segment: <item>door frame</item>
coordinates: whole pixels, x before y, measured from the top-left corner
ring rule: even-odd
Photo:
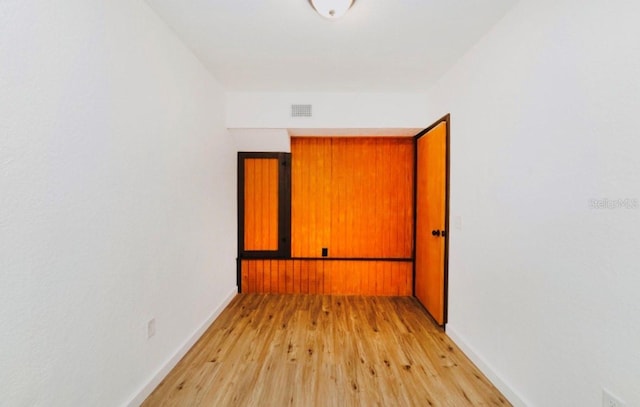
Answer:
[[[291,257],[291,153],[265,152],[238,152],[237,159],[237,203],[238,205],[237,214],[238,242],[237,240],[238,259],[282,259]],[[245,230],[245,202],[244,198],[245,192],[245,170],[244,163],[245,159],[278,159],[278,249],[269,251],[252,250],[245,250],[244,244]]]
[[[449,216],[450,218],[450,121],[450,113],[448,113],[414,136],[414,210],[413,233],[414,237],[413,252],[413,295],[415,298],[416,292],[416,259],[417,217],[417,201],[418,179],[418,152],[417,143],[420,138],[428,133],[437,126],[444,122],[446,126],[446,155],[445,159],[446,165],[445,172],[445,219],[444,230],[446,231],[444,247],[444,286],[443,322],[442,327],[445,329],[448,319],[449,281],[449,249],[450,227]]]

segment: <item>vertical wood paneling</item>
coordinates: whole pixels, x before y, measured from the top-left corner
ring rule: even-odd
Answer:
[[[292,293],[296,294],[300,294],[302,292],[301,289],[301,266],[300,261],[292,261],[293,265],[293,288]]]
[[[362,261],[352,261],[292,260],[242,260],[242,291],[246,293],[266,293],[359,295],[400,296],[410,296],[412,292],[412,262]]]
[[[331,188],[331,140],[326,138],[293,138],[291,143],[292,153],[292,257],[321,257],[321,248],[329,246],[330,240],[331,228],[326,226],[330,224],[331,208],[330,194]]]
[[[368,268],[364,267],[361,271],[360,276],[360,289],[362,293],[362,295],[370,295],[369,292],[369,272]]]
[[[253,264],[242,262],[240,268],[241,266],[241,292],[256,292],[253,288],[250,283],[250,275],[256,273],[250,273],[250,270],[253,266]]]
[[[331,294],[333,291],[332,286],[334,278],[332,272],[331,274],[331,270],[329,262],[325,262],[325,264],[323,264],[323,294]]]
[[[245,158],[244,163],[245,178],[244,191],[244,250],[271,251],[278,250],[278,159],[256,158]]]
[[[401,226],[398,230],[402,230],[401,239],[404,245],[401,250],[404,254],[407,250],[412,253],[415,244],[414,229],[415,214],[414,211],[414,200],[415,186],[414,182],[415,166],[415,143],[403,145],[403,157],[411,156],[411,159],[406,159],[401,161],[402,169],[399,170],[407,183],[411,184],[411,194],[403,194]]]
[[[255,262],[248,262],[242,261],[242,272],[244,273],[246,269],[246,279],[244,276],[242,280],[243,284],[246,282],[246,286],[243,286],[242,289],[243,292],[253,293],[257,292],[255,283],[256,279],[256,274],[255,270],[256,264]]]
[[[329,248],[329,257],[348,258],[408,258],[412,257],[413,237],[413,141],[407,138],[292,138],[292,257],[320,257],[323,246]]]
[[[413,246],[413,145],[412,139],[384,138],[292,138],[292,203],[291,256],[299,258],[321,257],[322,247],[327,247],[331,258],[411,258]],[[412,295],[412,262],[366,261],[322,261],[309,259],[305,260],[242,260],[242,291],[250,292],[373,295]],[[245,161],[245,229],[255,233],[245,233],[245,245],[247,250],[278,250],[278,162],[261,159]]]
[[[310,261],[300,261],[300,293],[303,294],[309,294],[309,265]]]
[[[271,275],[272,271],[270,265],[270,260],[259,260],[256,265],[256,279],[258,288],[260,293],[270,293],[274,292],[271,286]],[[262,276],[258,271],[259,269],[262,273]]]
[[[284,261],[278,260],[272,260],[273,264],[274,262],[273,267],[277,268],[277,278],[276,276],[277,284],[277,288],[278,292],[286,292],[285,279],[286,281],[285,274],[285,268]]]
[[[285,268],[284,272],[285,276],[285,288],[286,292],[291,293],[295,292],[294,291],[294,270],[293,272],[294,262],[292,261],[285,261],[284,264],[285,264]]]
[[[330,217],[330,222],[328,226],[332,232],[329,249],[330,256],[335,257],[340,257],[341,240],[344,236],[343,232],[344,214],[337,210],[337,208],[344,208],[343,212],[347,210],[344,205],[340,200],[342,195],[339,190],[344,183],[342,179],[344,173],[339,170],[342,162],[340,155],[341,139],[333,139],[332,144],[330,161],[332,170],[331,175],[331,181],[330,200],[331,204]],[[334,281],[334,285],[338,283]]]

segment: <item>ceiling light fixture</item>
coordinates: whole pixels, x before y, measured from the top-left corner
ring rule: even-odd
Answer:
[[[322,16],[328,19],[334,20],[340,18],[348,11],[355,1],[356,0],[309,0],[310,3],[315,10]]]

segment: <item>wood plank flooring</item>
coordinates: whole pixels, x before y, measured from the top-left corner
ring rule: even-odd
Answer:
[[[255,294],[239,294],[197,343],[144,402],[143,406],[421,406],[507,406],[511,405],[432,321],[415,299],[408,297],[379,297]]]

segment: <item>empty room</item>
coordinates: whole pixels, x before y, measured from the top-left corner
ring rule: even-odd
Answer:
[[[435,0],[208,0],[1,0],[0,13],[0,406],[430,406],[640,407],[640,137],[640,3],[632,1]]]

